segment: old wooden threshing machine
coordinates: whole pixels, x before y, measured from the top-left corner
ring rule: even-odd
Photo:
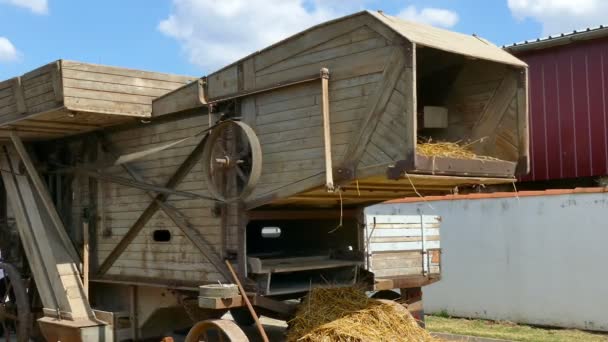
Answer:
[[[3,184],[0,198],[1,244],[0,318],[2,335],[22,341],[43,336],[48,340],[117,341],[161,336],[230,310],[238,323],[251,323],[242,294],[229,284],[234,281],[224,260],[229,260],[247,290],[247,297],[260,314],[288,319],[294,310],[287,300],[301,298],[313,287],[360,284],[373,291],[398,289],[409,303],[420,299],[420,287],[440,279],[439,219],[433,215],[365,217],[362,207],[398,197],[446,193],[457,187],[506,183],[528,169],[527,65],[483,39],[411,23],[377,12],[365,11],[318,25],[255,53],[203,78],[187,77],[61,60],[0,83],[0,169]],[[436,141],[472,141],[477,154],[494,157],[469,160],[417,154],[417,143],[422,137]],[[225,337],[236,339],[241,330],[217,319],[202,328],[224,330]]]

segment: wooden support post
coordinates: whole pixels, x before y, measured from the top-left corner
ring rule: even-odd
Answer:
[[[239,203],[237,207],[237,231],[236,229],[238,235],[237,239],[238,247],[238,264],[237,264],[239,276],[243,278],[243,279],[247,278],[247,253],[246,232],[246,228],[248,221],[248,219],[246,215],[246,211],[243,204]]]
[[[53,227],[57,232],[59,237],[67,252],[74,262],[77,263],[81,260],[63,226],[63,224],[55,207],[48,191],[37,171],[22,141],[15,131],[11,131],[10,136],[11,140],[27,172],[29,177],[32,182],[41,201],[51,221]]]
[[[83,223],[83,270],[82,274],[83,280],[83,285],[86,297],[89,298],[89,224],[86,220]]]
[[[27,112],[27,107],[25,101],[24,91],[21,80],[21,77],[16,77],[14,78],[13,89],[13,94],[18,113],[23,114]]]
[[[323,120],[325,161],[326,183],[326,190],[333,193],[334,189],[333,173],[332,158],[331,129],[330,128],[329,99],[329,90],[328,86],[329,78],[329,70],[325,67],[320,70],[322,90],[322,114]]]
[[[132,339],[135,341],[139,341],[139,333],[138,310],[138,298],[137,287],[136,285],[132,285],[129,292],[130,298],[130,315],[132,335]]]

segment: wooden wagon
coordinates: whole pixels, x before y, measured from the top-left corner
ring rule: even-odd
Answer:
[[[452,192],[454,188],[513,182],[514,175],[528,170],[527,68],[524,63],[481,38],[410,23],[384,14],[365,11],[318,25],[249,56],[203,78],[185,77],[61,60],[0,84],[0,136],[6,141],[0,155],[6,205],[2,205],[6,231],[15,226],[26,257],[12,262],[22,265],[35,299],[40,329],[48,340],[125,340],[159,336],[231,309],[234,317],[243,324],[250,319],[243,309],[243,296],[228,288],[223,295],[209,295],[217,289],[199,286],[234,282],[223,260],[233,263],[254,306],[264,314],[288,318],[293,308],[281,300],[302,297],[311,287],[363,284],[373,291],[400,288],[410,302],[420,298],[420,287],[440,279],[439,219],[428,212],[416,217],[365,217],[362,210],[366,205],[400,197]],[[477,153],[493,158],[463,159],[421,156],[416,149],[419,139],[438,141],[471,141]],[[32,326],[22,320],[7,330],[29,331]]]

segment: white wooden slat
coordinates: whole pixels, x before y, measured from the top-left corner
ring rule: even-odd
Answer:
[[[421,250],[422,250],[424,244],[420,241],[421,242],[407,242],[385,243],[371,243],[369,252],[374,253],[374,252],[395,251]],[[440,248],[440,241],[425,241],[424,246],[425,249],[430,248]]]
[[[420,215],[366,215],[366,223],[369,225],[373,223],[375,218],[375,223],[390,223],[413,224],[420,224]],[[423,223],[439,223],[441,219],[439,216],[433,215],[422,215],[423,219]]]
[[[372,235],[374,237],[419,237],[423,234],[422,229],[418,228],[409,228],[401,229],[403,228],[387,229],[381,229],[375,228]],[[441,235],[439,228],[434,228],[430,229],[424,228],[424,234],[425,238],[428,238]]]

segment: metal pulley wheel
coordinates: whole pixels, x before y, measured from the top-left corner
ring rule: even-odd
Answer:
[[[200,322],[193,326],[186,337],[184,342],[198,342],[202,341],[209,342],[248,342],[249,340],[243,331],[239,327],[239,326],[232,321],[228,320],[216,319],[218,320],[208,320]]]
[[[262,155],[260,143],[253,129],[246,124],[238,121],[226,121],[213,129],[208,137],[204,147],[202,156],[204,177],[209,191],[213,197],[221,201],[230,202],[244,199],[252,192],[260,177],[262,165]]]
[[[15,341],[20,342],[24,342],[29,341],[32,324],[32,317],[27,292],[24,283],[18,270],[13,266],[9,264],[0,262],[0,269],[2,278],[0,280],[0,336],[4,341],[11,342]]]

